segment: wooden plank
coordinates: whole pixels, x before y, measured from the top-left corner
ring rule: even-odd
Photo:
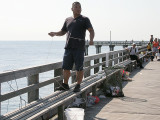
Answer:
[[[88,61],[84,63],[85,70],[84,74],[84,78],[88,77],[89,75],[90,77],[91,70],[90,65],[91,67],[91,61]],[[87,68],[89,69],[86,69]]]
[[[11,92],[3,95],[0,95],[0,102],[5,101],[6,100],[17,96],[31,91],[39,88],[43,87],[52,83],[54,83],[58,81],[58,82],[62,80],[63,78],[62,74],[61,76],[56,77],[53,79],[48,80],[37,84],[28,86],[24,88],[20,89],[16,91]],[[96,67],[100,65],[104,65],[105,63],[104,61],[103,63],[99,63],[93,66],[91,66],[88,68],[85,69],[90,69]],[[74,72],[72,73],[70,74],[73,75],[76,73]]]
[[[102,53],[98,54],[90,56],[85,56],[84,61],[84,62],[93,60],[101,58],[106,56],[106,53]]]
[[[0,96],[0,101],[2,102],[3,101],[17,96],[31,91],[45,86],[55,82],[57,81],[61,81],[59,80],[63,79],[63,76],[59,76],[57,77],[56,77],[53,79],[48,80],[40,83],[31,85],[21,89],[8,93]]]
[[[56,62],[58,63],[54,63],[45,65],[38,66],[27,68],[22,69],[18,70],[14,70],[9,72],[0,73],[0,83],[6,82],[10,80],[18,79],[24,77],[30,76],[36,74],[41,73],[52,70],[56,69],[61,68],[62,64],[62,62]],[[105,56],[104,52],[103,54],[100,54],[91,56],[87,56],[84,58],[84,62],[100,58],[105,57]]]
[[[29,91],[28,94],[28,103],[32,102],[39,99],[39,89],[34,89],[36,90]],[[35,85],[39,83],[39,74],[35,74],[37,75],[28,76],[28,86],[31,85]]]
[[[63,104],[59,106],[58,107],[58,120],[64,120],[64,105]]]
[[[27,68],[22,69],[18,70],[14,70],[9,72],[0,73],[0,83],[6,82],[11,80],[18,79],[20,78],[29,76],[34,75],[40,73],[41,73],[52,70],[59,68],[61,68],[62,64],[62,62],[59,62],[55,63],[49,64],[38,66]]]

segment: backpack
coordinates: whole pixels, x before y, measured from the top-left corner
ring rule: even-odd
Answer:
[[[122,90],[119,86],[114,86],[110,85],[108,90],[107,88],[105,92],[104,90],[106,96],[109,97],[124,97],[124,94]]]

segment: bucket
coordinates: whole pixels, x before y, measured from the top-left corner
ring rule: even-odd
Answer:
[[[64,113],[65,111],[65,115],[67,119],[68,120],[84,120],[84,109],[80,108],[69,108],[65,109]]]

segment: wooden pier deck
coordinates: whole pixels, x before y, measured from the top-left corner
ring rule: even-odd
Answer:
[[[86,109],[85,116],[85,120],[160,120],[160,62],[155,59],[154,60],[153,62],[144,63],[145,68],[143,69],[139,69],[139,68],[135,70],[131,73],[131,78],[134,80],[131,82],[124,82],[124,87],[123,89],[125,97],[119,98],[108,98],[110,97],[105,98],[101,98],[99,103],[91,107]]]

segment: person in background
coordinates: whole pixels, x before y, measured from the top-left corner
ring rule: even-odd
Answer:
[[[151,43],[149,42],[147,46],[147,50],[149,51],[152,51],[151,47]]]
[[[154,40],[153,35],[151,35],[150,41],[151,45],[153,41]]]
[[[152,44],[149,42],[147,46],[147,51],[150,52],[150,53],[146,55],[146,60],[147,62],[150,57],[151,59],[152,51],[151,53],[152,49]]]
[[[160,45],[158,48],[158,56],[157,54],[158,58],[157,61],[160,61]]]
[[[157,58],[156,52],[157,53],[158,53],[159,41],[158,43],[157,38],[155,38],[155,40],[153,42],[153,50],[152,48],[153,52],[153,56],[156,56],[156,60]]]
[[[131,48],[128,48],[129,52],[130,52],[130,56],[131,60],[136,60],[138,65],[139,65],[140,68],[145,68],[143,67],[138,55],[138,48],[137,48],[135,43],[133,43]]]
[[[59,32],[52,32],[48,33],[51,37],[56,36],[61,36],[67,34],[66,41],[65,50],[63,60],[63,66],[62,64],[63,71],[64,81],[61,86],[56,88],[56,90],[69,90],[69,88],[68,81],[71,74],[70,71],[73,67],[73,64],[75,64],[77,84],[74,89],[73,92],[79,92],[80,90],[80,85],[82,81],[83,77],[83,64],[84,60],[85,44],[85,38],[86,30],[90,31],[89,32],[90,38],[89,44],[92,45],[93,45],[94,34],[94,30],[90,21],[89,18],[82,15],[81,14],[81,4],[78,2],[74,2],[71,9],[73,13],[73,16],[66,19],[62,28]]]

